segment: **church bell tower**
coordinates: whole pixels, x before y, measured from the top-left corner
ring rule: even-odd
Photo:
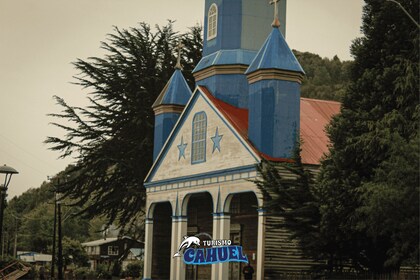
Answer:
[[[270,33],[245,73],[249,82],[249,89],[248,138],[259,151],[268,156],[274,158],[291,158],[296,145],[299,140],[300,126],[300,86],[303,80],[305,73],[292,51],[285,40],[279,28],[281,24],[278,17],[278,9],[277,2],[280,0],[273,0],[275,12]]]
[[[234,106],[241,108],[248,108],[248,83],[244,73],[254,58],[263,43],[271,31],[270,24],[272,20],[273,8],[264,0],[206,0],[205,5],[203,57],[196,67],[193,72],[197,85],[206,86],[215,97]],[[285,35],[286,7],[286,0],[279,1],[279,17],[281,24],[280,31]]]

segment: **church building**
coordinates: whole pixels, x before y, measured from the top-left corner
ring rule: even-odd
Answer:
[[[339,102],[300,98],[300,87],[305,73],[285,40],[286,0],[273,0],[271,4],[264,0],[205,0],[204,37],[203,57],[193,71],[197,87],[192,93],[182,74],[182,69],[179,59],[174,73],[153,105],[155,114],[154,163],[145,180],[147,198],[146,205],[144,271],[143,279],[243,279],[242,270],[245,264],[238,262],[228,262],[209,265],[186,265],[180,257],[173,257],[184,236],[198,236],[202,239],[227,239],[241,246],[255,272],[253,279],[275,279],[279,273],[305,270],[311,265],[310,261],[303,258],[294,242],[288,239],[288,232],[270,227],[277,220],[265,211],[261,192],[252,181],[259,177],[255,167],[264,159],[280,163],[289,159],[298,140],[303,140],[301,158],[307,169],[316,170],[324,153],[328,152],[328,138],[324,129],[333,115],[339,112],[340,106]]]

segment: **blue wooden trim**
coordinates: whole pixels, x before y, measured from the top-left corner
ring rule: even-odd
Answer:
[[[186,222],[188,221],[188,216],[172,216],[172,222]]]
[[[225,217],[230,217],[231,214],[227,212],[216,212],[211,214],[213,215],[211,216],[218,217],[223,217],[227,216]]]
[[[172,184],[174,183],[178,183],[184,181],[196,180],[201,179],[205,179],[211,177],[220,176],[224,176],[234,174],[241,172],[246,172],[255,171],[256,169],[256,165],[252,165],[244,166],[227,169],[214,171],[192,175],[185,176],[181,177],[162,180],[154,182],[146,183],[144,185],[146,188],[151,187],[163,185],[170,183]],[[226,182],[226,177],[225,180]]]

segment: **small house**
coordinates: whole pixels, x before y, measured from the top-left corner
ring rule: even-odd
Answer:
[[[130,255],[130,249],[137,248],[144,249],[144,243],[126,236],[119,238],[115,237],[111,238],[106,238],[83,243],[82,244],[89,258],[90,268],[92,270],[96,270],[97,266],[100,264],[110,265],[116,261],[120,261],[127,258],[128,255]]]

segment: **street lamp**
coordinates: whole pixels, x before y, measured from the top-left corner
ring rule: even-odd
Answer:
[[[14,174],[18,174],[18,171],[13,168],[5,165],[0,167],[0,174],[5,174],[5,178],[4,182],[0,187],[0,242],[1,252],[3,252],[3,219],[5,204],[6,194],[8,186],[11,180],[12,175]]]

